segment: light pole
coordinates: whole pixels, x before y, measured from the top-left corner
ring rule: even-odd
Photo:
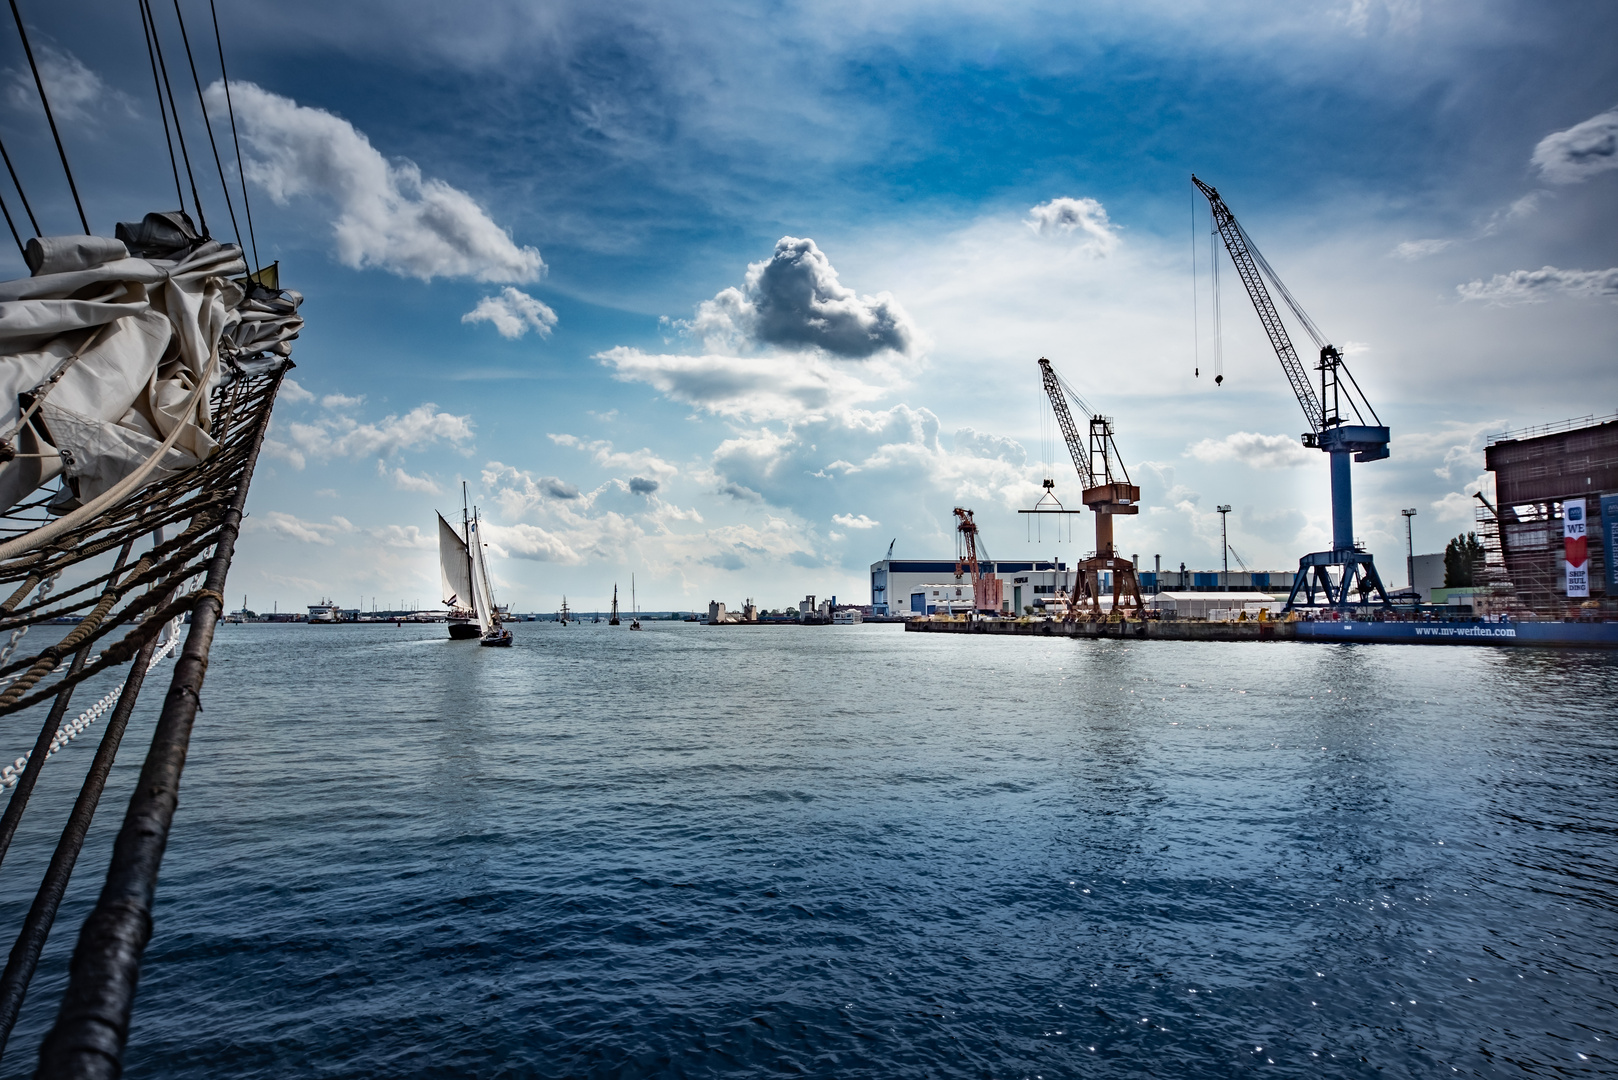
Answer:
[[[1414,589],[1414,568],[1413,557],[1412,518],[1417,515],[1417,509],[1412,508],[1399,511],[1405,520],[1407,539],[1407,584],[1409,588]]]
[[[1224,591],[1228,591],[1228,536],[1226,528],[1228,514],[1231,510],[1231,504],[1220,504],[1216,508],[1221,517],[1222,552],[1223,568],[1221,580],[1221,586]]]

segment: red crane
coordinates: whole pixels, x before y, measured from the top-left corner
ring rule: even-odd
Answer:
[[[957,540],[958,554],[955,571],[957,578],[969,572],[973,588],[973,612],[998,614],[1002,612],[1003,596],[1003,582],[989,569],[984,569],[984,564],[980,563],[978,551],[978,528],[975,523],[972,510],[955,507],[953,512],[957,520]]]
[[[1088,598],[1093,616],[1099,620],[1102,614],[1099,601],[1101,573],[1112,573],[1112,611],[1120,611],[1120,597],[1132,602],[1137,616],[1144,618],[1144,607],[1134,562],[1118,557],[1113,538],[1113,516],[1139,514],[1140,489],[1131,482],[1115,444],[1111,419],[1096,412],[1056,374],[1048,358],[1039,360],[1043,384],[1082,484],[1082,502],[1096,513],[1096,548],[1092,555],[1078,564],[1079,579],[1068,602],[1068,618],[1075,616],[1081,594]],[[1067,404],[1070,397],[1089,418],[1088,441],[1081,435]]]

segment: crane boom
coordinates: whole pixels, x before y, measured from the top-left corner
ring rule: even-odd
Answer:
[[[1217,191],[1193,175],[1193,182],[1209,201],[1215,225],[1219,232],[1311,428],[1317,435],[1321,429],[1323,413],[1307,370],[1298,356],[1266,286],[1254,257],[1256,250]]]
[[[1090,464],[1090,448],[1079,432],[1067,404],[1066,394],[1048,359],[1040,358],[1039,363],[1042,374],[1042,383],[1051,403],[1065,442],[1085,489],[1094,487],[1096,483]]]

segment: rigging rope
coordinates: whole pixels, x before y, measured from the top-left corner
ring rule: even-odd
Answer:
[[[168,105],[174,116],[176,137],[179,143],[198,218],[198,224],[204,238],[210,235],[197,187],[172,89],[172,85],[167,72],[165,60],[155,22],[155,16],[150,7],[150,0],[140,0],[141,7],[151,26],[153,41],[164,87],[168,96]]]
[[[249,238],[252,248],[254,266],[261,269],[256,243],[239,142],[234,116],[233,104],[214,0],[209,0],[221,70],[221,80],[224,86],[231,129],[244,205],[244,211],[249,230]]]
[[[159,106],[159,111],[163,126],[180,210],[184,213],[184,196],[178,173],[178,164],[175,154],[173,141],[168,122],[168,111],[164,100],[162,83],[159,79],[156,55],[153,48],[154,27],[149,24],[147,12],[144,3],[140,5],[142,25],[148,51],[149,59]]]
[[[41,235],[41,231],[13,165],[2,141],[0,141],[0,159],[3,159],[9,173],[34,230],[34,235]]]
[[[1194,372],[1200,377],[1200,338],[1199,305],[1197,270],[1197,248],[1196,244],[1198,191],[1193,187],[1191,194],[1192,202],[1191,237],[1191,252],[1193,276],[1193,316]]]
[[[221,161],[208,116],[200,82],[178,0],[172,0],[175,11],[198,99],[204,125],[215,161],[228,212],[236,235],[237,247],[243,248],[241,236]]]
[[[26,248],[22,241],[7,207],[2,197],[0,197],[0,211],[3,215],[20,252],[26,263]]]
[[[92,235],[68,160],[46,93],[16,0],[10,0],[10,5],[25,52],[59,155],[85,235]]]

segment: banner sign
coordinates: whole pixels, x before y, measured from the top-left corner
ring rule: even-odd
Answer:
[[[1564,555],[1566,567],[1566,595],[1571,598],[1589,597],[1589,565],[1587,524],[1585,516],[1586,502],[1583,498],[1564,500],[1563,505],[1564,537]]]
[[[1618,596],[1618,495],[1602,495],[1599,503],[1601,515],[1605,566],[1606,590],[1609,598]]]

